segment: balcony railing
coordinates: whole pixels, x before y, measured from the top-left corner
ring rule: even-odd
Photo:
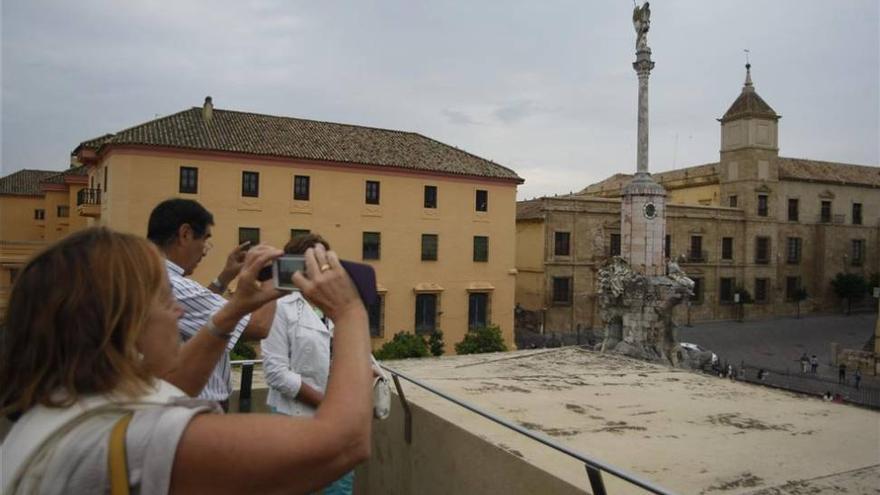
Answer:
[[[693,263],[705,263],[708,259],[708,253],[705,251],[698,251],[692,250],[687,253],[687,261]]]
[[[820,214],[817,221],[819,223],[823,223],[827,224],[830,223],[837,224],[841,224],[845,223],[846,215],[844,214]]]
[[[547,436],[529,430],[517,424],[496,416],[473,405],[458,399],[389,367],[380,364],[392,377],[404,414],[404,438],[408,444],[412,440],[412,416],[409,405],[400,382],[402,379],[482,417],[575,459],[584,464],[589,485],[594,495],[607,495],[602,476],[603,472],[613,476],[653,494],[670,495],[674,493],[651,482],[640,478],[631,473],[587,455],[579,453],[563,445],[557,443]],[[245,361],[231,361],[232,366],[240,365],[242,368],[239,412],[250,412],[253,369],[256,364],[262,364],[262,360],[247,360]]]
[[[77,206],[88,205],[101,205],[101,190],[93,188],[84,188],[77,193]]]

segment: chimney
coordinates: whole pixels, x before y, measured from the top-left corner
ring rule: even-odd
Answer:
[[[203,117],[206,123],[210,123],[212,119],[213,113],[213,105],[211,96],[206,96],[203,107]]]

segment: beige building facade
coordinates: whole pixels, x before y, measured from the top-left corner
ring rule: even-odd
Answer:
[[[677,306],[675,318],[678,322],[738,318],[754,318],[801,313],[839,311],[842,305],[832,292],[831,281],[838,273],[857,273],[868,279],[880,270],[880,168],[867,166],[781,157],[778,153],[778,115],[756,93],[749,74],[741,94],[721,119],[721,152],[719,162],[654,174],[653,178],[667,190],[665,256],[676,259],[687,274],[696,281],[695,294],[690,303]],[[550,331],[573,331],[577,328],[601,328],[596,300],[596,269],[610,257],[621,253],[620,195],[632,175],[618,174],[572,195],[519,202],[517,217],[517,302],[523,309],[544,311],[544,328]],[[743,289],[754,301],[748,304],[736,304]],[[797,289],[806,290],[806,299],[798,304]]]
[[[400,331],[426,333],[442,330],[448,353],[474,325],[498,324],[508,345],[512,346],[515,279],[515,220],[516,186],[523,180],[507,168],[417,134],[216,109],[209,99],[204,105],[80,144],[74,151],[75,160],[86,165],[95,200],[82,210],[99,224],[144,236],[150,211],[161,201],[175,196],[200,201],[214,216],[213,247],[193,276],[204,285],[220,272],[229,250],[245,239],[282,247],[292,236],[305,232],[322,234],[342,258],[370,264],[376,269],[381,300],[370,312],[375,348]]]
[[[17,274],[27,259],[51,242],[87,225],[88,219],[77,214],[76,209],[77,196],[87,186],[86,167],[73,167],[65,171],[21,170],[0,179],[0,315],[4,314],[11,286]]]

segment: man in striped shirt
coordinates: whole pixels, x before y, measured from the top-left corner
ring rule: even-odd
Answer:
[[[214,314],[228,302],[222,295],[230,282],[236,278],[241,269],[247,244],[237,246],[230,254],[223,270],[207,288],[186,277],[191,275],[211,246],[209,241],[213,224],[213,215],[196,201],[184,199],[170,199],[156,206],[150,216],[147,237],[158,246],[165,257],[167,272],[173,293],[184,312],[178,323],[179,334],[184,342],[188,341],[204,328],[217,338],[227,340],[225,348],[199,397],[220,402],[224,409],[228,409],[228,399],[232,391],[231,378],[230,353],[238,340],[261,340],[268,335],[275,314],[275,301],[271,301],[240,320],[233,331],[228,334],[212,332]]]

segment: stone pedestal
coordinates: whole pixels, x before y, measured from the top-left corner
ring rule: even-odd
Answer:
[[[644,360],[663,362],[675,366],[679,364],[681,356],[672,319],[672,309],[684,300],[691,292],[690,280],[677,276],[647,276],[633,271],[622,258],[615,258],[599,271],[599,293],[600,315],[605,323],[606,335],[601,347],[602,352],[613,352]]]
[[[640,172],[624,187],[621,208],[622,255],[634,270],[648,276],[661,276],[665,274],[664,246],[665,242],[665,206],[666,190],[654,181],[648,173]]]

